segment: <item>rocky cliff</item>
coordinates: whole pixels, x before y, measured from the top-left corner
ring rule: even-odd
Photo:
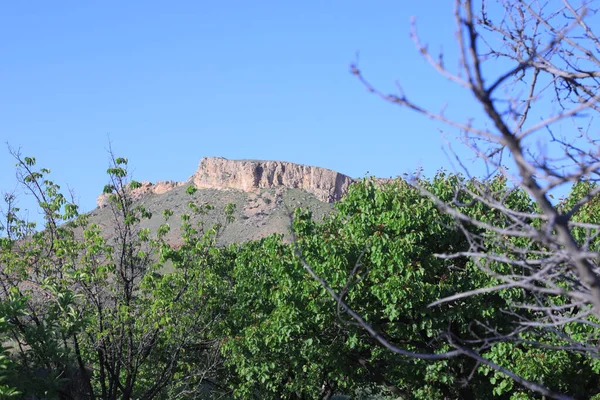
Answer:
[[[219,157],[205,157],[200,162],[198,169],[187,182],[174,182],[170,181],[153,184],[145,182],[142,187],[133,191],[134,197],[138,198],[147,193],[154,193],[159,194],[185,184],[192,184],[199,189],[234,189],[246,192],[268,188],[281,188],[300,189],[312,194],[321,201],[331,203],[339,200],[347,191],[349,186],[354,180],[347,176],[328,169],[279,161],[243,160],[230,160]],[[97,201],[99,207],[105,206],[107,197],[101,194]]]
[[[207,157],[202,159],[197,171],[191,178],[196,188],[221,189],[236,189],[246,191],[251,191],[255,189],[284,187],[301,189],[315,195],[319,200],[329,203],[340,200],[347,190],[353,179],[347,176],[328,169],[278,161],[240,160],[230,160],[218,157]]]
[[[175,188],[185,184],[187,182],[163,181],[159,181],[155,183],[147,182],[143,181],[145,182],[141,182],[141,187],[132,190],[131,194],[133,199],[136,200],[147,194],[162,194]],[[108,201],[109,195],[102,193],[97,198],[97,203],[98,207],[102,208],[108,205]]]

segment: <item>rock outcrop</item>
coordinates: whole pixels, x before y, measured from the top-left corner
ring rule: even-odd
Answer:
[[[145,182],[141,182],[141,187],[131,190],[131,195],[134,200],[138,200],[145,195],[150,194],[162,194],[174,188],[185,184],[185,182],[165,181],[159,181],[155,183],[147,182],[143,181]],[[104,193],[97,196],[97,203],[98,207],[102,208],[107,206],[108,204],[109,195]]]
[[[138,199],[147,194],[162,194],[176,187],[186,184],[192,184],[199,189],[233,189],[248,192],[268,188],[295,188],[303,190],[314,195],[321,201],[331,203],[340,200],[347,191],[349,186],[354,180],[347,176],[328,169],[279,161],[241,160],[231,160],[220,157],[204,157],[200,162],[198,169],[187,182],[160,181],[154,184],[149,182],[142,182],[141,188],[133,189],[131,193],[134,199]],[[98,207],[102,208],[108,204],[108,195],[102,193],[97,199]]]
[[[284,187],[301,189],[314,195],[321,201],[331,203],[339,200],[347,192],[349,185],[353,182],[352,178],[329,169],[279,161],[241,160],[230,160],[219,157],[206,157],[201,160],[198,169],[191,179],[195,187],[199,189],[236,189],[244,191],[250,191],[258,189]]]

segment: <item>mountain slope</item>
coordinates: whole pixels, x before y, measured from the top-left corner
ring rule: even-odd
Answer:
[[[144,182],[140,188],[132,190],[131,194],[134,199],[144,205],[152,214],[152,218],[141,222],[141,228],[150,228],[154,232],[165,220],[161,211],[167,209],[173,211],[173,216],[168,220],[171,230],[167,236],[168,242],[177,246],[180,242],[181,214],[190,213],[188,203],[192,202],[197,206],[210,205],[214,208],[202,216],[193,218],[193,222],[203,221],[205,228],[218,222],[225,227],[217,240],[220,245],[257,239],[279,232],[290,238],[291,216],[297,207],[309,209],[317,221],[334,210],[333,202],[342,198],[354,180],[347,176],[328,169],[278,161],[244,160],[230,160],[218,157],[208,157],[202,159],[196,172],[185,182],[163,181],[155,184]],[[89,213],[91,222],[97,223],[109,237],[114,231],[112,211],[108,204],[108,196],[103,194],[98,197],[98,208]],[[224,208],[229,203],[234,204],[233,222],[225,224]],[[186,191],[190,186],[196,189],[192,195]]]

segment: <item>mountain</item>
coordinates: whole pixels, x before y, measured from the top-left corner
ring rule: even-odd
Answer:
[[[179,244],[181,222],[180,215],[191,212],[187,203],[192,202],[198,206],[209,204],[215,208],[193,221],[203,221],[206,227],[219,222],[225,226],[217,241],[220,245],[256,239],[280,232],[290,238],[290,217],[296,207],[309,209],[317,221],[332,212],[334,202],[340,200],[355,179],[328,169],[280,161],[246,160],[231,160],[219,157],[206,157],[201,160],[198,168],[192,176],[184,182],[164,181],[155,183],[143,182],[141,188],[131,190],[132,197],[146,207],[152,214],[152,218],[141,223],[142,228],[151,228],[154,232],[165,220],[161,211],[168,209],[174,213],[168,222],[172,229],[166,239],[173,245]],[[97,223],[109,235],[114,231],[112,214],[107,195],[103,194],[97,198],[98,208],[89,213],[91,222]],[[233,222],[225,223],[224,207],[230,203],[235,205]],[[187,192],[190,186],[196,189],[192,195]]]

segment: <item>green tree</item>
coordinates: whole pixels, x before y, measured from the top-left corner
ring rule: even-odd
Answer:
[[[227,316],[219,326],[223,354],[229,375],[223,380],[240,398],[328,398],[335,393],[352,393],[358,389],[375,385],[389,394],[409,398],[472,398],[528,395],[522,389],[464,354],[457,354],[451,343],[454,338],[481,345],[481,353],[504,368],[512,368],[531,380],[548,382],[552,388],[575,394],[599,388],[592,360],[570,352],[557,353],[517,343],[487,343],[491,333],[504,335],[513,332],[516,326],[513,315],[506,313],[513,302],[526,300],[525,291],[513,289],[494,291],[433,308],[428,305],[459,290],[465,292],[497,284],[497,280],[466,257],[440,258],[435,254],[466,250],[470,246],[452,217],[440,211],[432,200],[402,180],[381,184],[368,180],[353,185],[345,198],[336,205],[338,212],[322,222],[315,222],[307,212],[297,211],[295,222],[296,243],[286,245],[280,235],[230,247],[220,252],[221,261],[210,262],[217,279],[211,283],[223,297],[221,312]],[[432,180],[420,182],[440,198],[451,200],[460,185],[470,185],[460,176],[440,173]],[[509,223],[501,213],[481,203],[471,203],[468,192],[460,196],[466,212],[499,224]],[[493,183],[497,194],[504,192],[511,204],[524,212],[535,206],[524,192],[510,190],[499,176]],[[400,360],[387,349],[376,345],[379,339],[394,350],[399,348],[419,357]],[[359,314],[375,333],[367,332],[353,320],[351,312]],[[308,278],[306,264],[321,281]],[[324,289],[324,285],[340,296],[333,299]],[[529,317],[527,311],[520,310],[521,316]],[[501,269],[505,264],[499,263],[494,268]]]
[[[416,398],[476,398],[484,394],[517,395],[521,389],[513,386],[511,380],[486,377],[493,369],[471,360],[467,345],[476,346],[480,354],[505,369],[516,371],[527,380],[543,383],[555,390],[575,395],[597,392],[600,387],[596,376],[593,358],[574,352],[551,350],[552,346],[565,346],[560,333],[551,334],[522,330],[519,321],[535,318],[531,310],[514,308],[515,304],[533,301],[526,291],[511,287],[495,290],[479,291],[502,283],[495,275],[506,273],[507,266],[503,259],[505,247],[498,247],[497,235],[481,226],[469,226],[470,232],[482,238],[488,251],[497,252],[498,259],[484,270],[468,254],[470,245],[452,216],[441,211],[430,197],[422,195],[422,187],[439,199],[458,202],[458,210],[474,219],[499,226],[510,226],[511,221],[505,214],[472,196],[479,181],[441,173],[429,181],[421,179],[418,185],[412,186],[401,180],[377,188],[374,182],[354,186],[340,205],[335,225],[324,224],[325,234],[319,230],[313,236],[297,225],[298,243],[304,258],[304,266],[335,294],[341,316],[352,319],[352,311],[373,331],[362,333],[365,346],[384,360],[384,371],[397,371],[386,379]],[[524,191],[508,188],[502,175],[486,182],[496,196],[521,213],[535,212],[535,205]],[[462,297],[451,303],[429,306],[441,298],[479,290],[476,298]],[[515,246],[529,243],[532,253],[536,248],[528,238],[507,238]],[[355,245],[352,257],[339,257],[340,249]],[[418,359],[401,361],[390,351]],[[529,345],[535,340],[546,343],[548,349]],[[372,336],[383,346],[374,350]],[[444,254],[456,254],[461,256],[439,257]],[[513,273],[523,273],[513,266]],[[505,338],[516,335],[512,342]]]
[[[206,389],[219,364],[217,341],[208,339],[207,331],[216,317],[204,309],[199,288],[202,284],[201,263],[184,264],[177,262],[183,255],[173,250],[163,239],[169,228],[167,223],[163,224],[156,235],[139,227],[140,220],[152,217],[143,205],[134,203],[130,194],[139,184],[128,180],[127,159],[115,157],[108,171],[110,182],[105,188],[113,218],[114,232],[103,232],[84,215],[78,215],[76,206],[61,194],[58,186],[47,179],[48,169],[35,170],[35,159],[15,154],[22,182],[36,198],[45,218],[45,228],[35,232],[35,226],[18,218],[13,197],[8,197],[7,219],[0,256],[1,303],[8,338],[17,343],[15,361],[20,376],[18,389],[25,394],[40,397],[121,399],[191,397]],[[214,246],[213,231],[197,232],[197,252],[208,252]],[[173,263],[172,271],[164,267],[166,261]],[[192,209],[201,210],[191,202]]]
[[[589,223],[579,221],[594,215],[600,187],[576,187],[577,200],[560,204],[552,198],[579,181],[596,182],[600,163],[594,131],[598,129],[593,117],[599,110],[599,91],[600,63],[597,56],[600,40],[595,30],[597,9],[595,2],[546,2],[514,0],[500,2],[456,0],[454,13],[459,50],[456,63],[446,63],[448,54],[432,55],[413,26],[412,36],[418,50],[434,69],[472,94],[475,106],[483,111],[483,117],[469,116],[465,122],[451,119],[451,112],[437,112],[417,103],[409,93],[388,94],[372,86],[356,64],[350,70],[369,91],[387,101],[448,125],[459,132],[458,138],[486,165],[488,177],[497,176],[515,187],[497,191],[496,179],[467,180],[456,188],[452,197],[442,197],[417,178],[410,181],[441,210],[454,219],[468,243],[468,248],[446,251],[440,257],[448,260],[466,257],[492,280],[465,292],[457,287],[454,293],[433,301],[432,307],[462,303],[468,297],[486,295],[495,292],[513,294],[503,311],[514,320],[512,332],[494,332],[494,326],[482,323],[486,336],[475,343],[446,330],[448,342],[455,351],[450,354],[468,356],[484,366],[481,371],[494,372],[493,382],[502,382],[495,394],[501,394],[515,382],[527,390],[549,397],[567,399],[582,393],[556,384],[554,372],[562,369],[560,360],[580,361],[598,357],[597,337],[600,314],[600,277],[597,260],[600,256],[595,245],[600,227],[596,221]],[[379,337],[367,318],[358,312],[351,316],[393,353],[404,355],[410,353],[405,346],[394,346],[385,338]],[[525,366],[526,357],[553,359],[551,369],[519,368],[509,359],[522,359],[518,366]],[[512,191],[523,192],[533,205],[525,209],[510,201]],[[342,293],[337,288],[329,293],[341,305]],[[469,164],[459,159],[458,164],[469,177]],[[597,386],[583,388],[585,395],[598,393]],[[327,282],[317,273],[313,276],[326,288]],[[494,212],[472,213],[478,206]],[[308,263],[304,267],[313,272],[319,266]],[[460,197],[467,193],[467,203]],[[458,65],[455,71],[448,65]],[[412,352],[415,357],[425,356]]]

